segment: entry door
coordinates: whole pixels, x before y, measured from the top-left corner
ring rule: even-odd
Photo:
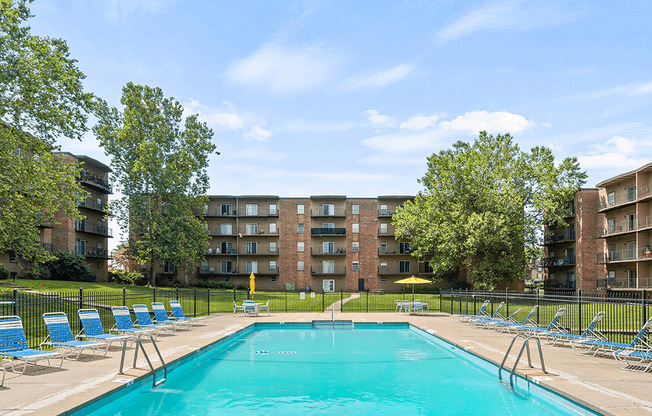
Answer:
[[[358,291],[361,292],[365,291],[365,279],[363,278],[359,278],[358,281]]]
[[[335,290],[335,280],[328,279],[324,279],[323,282],[323,291],[326,292],[334,292]]]

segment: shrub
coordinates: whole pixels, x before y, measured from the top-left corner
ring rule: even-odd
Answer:
[[[249,284],[239,283],[241,284],[237,284],[235,287],[236,290],[249,290]]]
[[[34,267],[33,267],[23,275],[21,277],[25,279],[35,280],[46,279],[47,277],[47,271],[44,267],[40,266],[36,266]]]
[[[197,283],[197,287],[209,288],[228,289],[233,289],[234,286],[232,282],[223,281],[201,280]]]
[[[133,285],[146,285],[148,282],[148,277],[144,274],[137,272],[130,272],[118,270],[113,270],[115,271],[110,271],[108,277],[110,281],[120,284]]]
[[[57,255],[55,259],[46,263],[46,265],[50,272],[50,280],[56,280],[79,281],[84,281],[88,282],[95,281],[97,277],[95,273],[91,270],[89,266],[85,261],[84,256],[73,252],[62,251]]]
[[[1,264],[0,265],[0,280],[10,279],[10,271]]]

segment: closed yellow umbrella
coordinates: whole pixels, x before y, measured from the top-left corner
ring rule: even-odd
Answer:
[[[255,294],[255,276],[252,272],[249,278],[250,278],[250,294],[253,295]]]
[[[395,281],[394,283],[401,284],[412,284],[412,301],[414,301],[414,285],[417,284],[427,284],[432,283],[432,281],[424,279],[419,278],[414,276],[411,276],[411,277]]]

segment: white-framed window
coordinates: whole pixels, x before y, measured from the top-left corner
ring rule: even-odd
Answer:
[[[335,223],[322,223],[322,228],[328,229],[332,229],[335,228]]]
[[[258,224],[256,223],[246,223],[245,230],[245,234],[251,235],[252,234],[258,234]]]
[[[86,240],[82,239],[77,239],[76,242],[76,253],[79,254],[84,255],[86,254],[86,250],[87,244]]]
[[[299,215],[303,215],[305,211],[305,205],[301,204],[298,204],[297,207],[297,214]]]
[[[352,264],[352,271],[359,271],[359,261],[353,261]]]
[[[250,216],[254,216],[258,215],[258,204],[246,204],[245,207],[245,215]]]
[[[258,242],[246,242],[245,245],[245,253],[248,254],[257,254],[258,252]]]
[[[277,227],[277,223],[270,223],[269,226],[269,233],[272,234],[277,234],[278,231]]]
[[[304,233],[304,224],[302,223],[298,223],[297,226],[297,233],[302,234]]]
[[[383,234],[387,234],[388,230],[388,224],[386,223],[380,223],[380,233]]]
[[[246,272],[247,274],[252,273],[257,273],[258,271],[258,261],[246,261],[245,265],[246,267]]]
[[[359,242],[352,242],[352,252],[359,252]]]
[[[305,270],[305,266],[304,261],[297,261],[297,269],[298,271],[302,271]]]
[[[399,263],[399,273],[410,273],[411,266],[409,260],[400,260]]]
[[[270,253],[276,253],[278,248],[277,246],[277,242],[275,241],[270,241],[269,244],[269,249]]]
[[[220,207],[220,215],[225,216],[229,216],[233,215],[233,213],[232,204],[221,204]]]
[[[304,252],[304,242],[298,242],[297,245],[297,251],[300,252]]]
[[[335,250],[334,247],[334,242],[322,242],[322,254],[334,254]]]
[[[609,206],[611,206],[615,205],[615,192],[612,191],[607,194],[607,201]]]
[[[387,279],[384,277],[380,277],[380,282],[382,283],[386,283]]]
[[[613,217],[607,219],[607,230],[609,234],[614,233],[615,233],[616,225],[616,219]]]
[[[334,215],[334,204],[322,204],[321,209],[322,212],[320,213],[323,215]]]
[[[270,260],[269,263],[269,270],[272,271],[276,271],[277,269],[277,261],[275,260]]]
[[[331,274],[335,272],[335,261],[333,260],[322,260],[322,273],[326,273]]]
[[[352,233],[356,234],[359,233],[359,225],[358,223],[354,223],[353,225],[352,223]]]
[[[387,215],[388,213],[388,205],[384,204],[381,204],[380,207],[380,214],[383,215]]]
[[[381,260],[380,263],[379,269],[382,271],[387,271],[388,269],[388,264],[386,260]]]
[[[382,253],[386,253],[388,250],[388,246],[387,242],[383,241],[381,241],[380,244],[380,252]]]
[[[220,223],[220,235],[232,235],[232,223]]]
[[[269,215],[276,215],[278,213],[277,209],[277,205],[275,204],[269,204]]]
[[[627,200],[628,202],[636,200],[636,185],[631,185],[626,187],[626,192]]]
[[[353,204],[351,207],[353,216],[354,215],[359,215],[359,205],[357,204]]]

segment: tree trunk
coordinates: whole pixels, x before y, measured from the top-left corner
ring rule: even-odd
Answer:
[[[154,261],[151,261],[150,264],[149,272],[148,285],[152,287],[155,287],[156,285],[155,276]]]

